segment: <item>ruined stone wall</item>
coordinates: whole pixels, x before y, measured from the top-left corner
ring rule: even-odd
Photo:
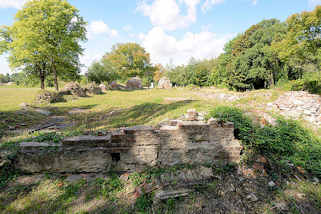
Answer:
[[[240,158],[241,145],[234,137],[234,127],[232,123],[221,123],[211,118],[208,122],[200,121],[171,121],[166,125],[157,128],[142,126],[120,129],[105,136],[82,136],[67,138],[63,140],[60,144],[31,142],[20,143],[16,161],[16,167],[21,170],[28,173],[49,172],[64,173],[62,172],[74,173],[89,172],[128,171],[141,170],[148,167],[157,165],[162,167],[171,165],[188,163],[189,164],[203,164],[219,162],[239,162]]]

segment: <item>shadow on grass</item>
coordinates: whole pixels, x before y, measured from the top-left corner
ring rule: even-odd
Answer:
[[[164,115],[177,110],[191,104],[196,101],[188,100],[180,101],[168,104],[149,103],[145,103],[138,105],[133,106],[129,108],[121,109],[110,108],[103,111],[93,112],[83,112],[69,116],[76,123],[76,127],[87,130],[105,130],[111,128],[127,127],[128,126],[144,125]],[[67,111],[64,108],[63,111]]]
[[[193,187],[197,189],[197,192],[183,199],[171,199],[164,201],[157,205],[148,204],[141,210],[126,207],[122,209],[122,205],[120,201],[109,198],[102,200],[92,195],[95,191],[85,192],[91,188],[89,184],[61,184],[59,180],[52,180],[42,187],[38,185],[32,187],[33,191],[26,184],[25,191],[23,185],[16,189],[5,188],[0,194],[2,198],[13,194],[11,199],[6,202],[0,203],[0,207],[4,213],[78,213],[70,210],[82,208],[86,209],[85,213],[123,213],[152,213],[156,210],[159,213],[175,213],[179,214],[194,213],[296,213],[307,213],[316,214],[320,213],[321,207],[321,188],[320,184],[313,184],[303,177],[298,178],[307,182],[306,187],[302,189],[297,179],[293,180],[297,174],[289,172],[285,177],[281,170],[274,166],[270,166],[266,176],[249,177],[242,171],[239,172],[234,169],[230,170],[223,169],[212,166],[215,176],[210,184],[201,187]],[[189,104],[194,101],[181,101],[169,104],[146,103],[134,106],[130,108],[117,111],[110,109],[106,112],[84,113],[74,117],[83,122],[82,117],[88,117],[88,126],[95,127],[107,123],[112,127],[139,125],[147,123],[151,120]],[[287,183],[288,181],[298,183],[299,187],[293,187],[290,194],[288,190],[291,189]],[[273,180],[276,184],[275,188],[269,187],[268,183]],[[64,112],[69,110],[69,108],[59,109]],[[163,144],[169,143],[169,139]],[[167,206],[171,203],[171,209]],[[88,110],[93,106],[88,106]],[[181,157],[179,153],[176,157]]]

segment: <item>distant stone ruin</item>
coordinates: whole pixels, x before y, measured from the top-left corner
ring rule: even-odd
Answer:
[[[125,172],[138,171],[147,167],[158,166],[164,167],[179,164],[197,164],[239,162],[240,158],[241,145],[234,137],[234,127],[233,123],[223,123],[212,118],[208,122],[202,121],[197,121],[196,113],[192,111],[188,112],[186,120],[176,120],[168,121],[167,125],[162,125],[158,128],[143,126],[139,126],[121,129],[112,132],[105,136],[81,136],[66,138],[60,143],[22,142],[19,147],[15,162],[16,168],[27,173],[38,173],[42,172],[57,173],[92,173],[114,171]]]

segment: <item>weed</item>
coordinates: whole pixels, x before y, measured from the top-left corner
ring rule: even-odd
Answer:
[[[284,174],[288,172],[286,168],[287,163],[290,162],[297,166],[301,166],[316,176],[321,177],[321,140],[314,136],[312,132],[302,127],[298,122],[291,120],[287,120],[279,117],[275,126],[268,125],[262,128],[254,125],[251,120],[239,109],[232,107],[220,106],[211,111],[209,116],[217,118],[223,121],[229,121],[234,123],[236,136],[248,150],[253,150],[267,157],[282,169]]]

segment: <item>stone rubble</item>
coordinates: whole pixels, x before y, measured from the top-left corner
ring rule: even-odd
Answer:
[[[289,118],[296,119],[303,119],[318,127],[321,127],[321,96],[312,94],[302,91],[290,91],[292,92],[287,92],[279,97],[275,102],[267,104],[267,107],[271,110],[275,109],[279,111],[281,115]]]

